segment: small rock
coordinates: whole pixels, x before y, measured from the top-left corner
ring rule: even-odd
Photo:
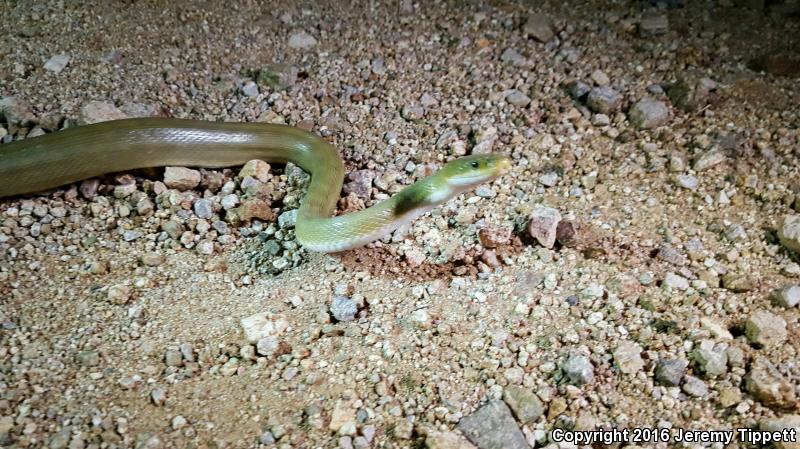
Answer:
[[[541,14],[530,14],[528,17],[523,27],[523,34],[528,37],[532,37],[540,42],[546,43],[553,39],[555,36],[553,21],[548,16]]]
[[[736,293],[747,292],[753,290],[756,286],[756,281],[751,276],[737,273],[728,273],[722,277],[722,283],[723,287]]]
[[[765,419],[760,422],[760,429],[764,431],[775,432],[782,432],[786,429],[794,429],[793,433],[795,436],[794,441],[782,441],[773,443],[775,449],[800,449],[800,437],[796,436],[800,434],[800,415],[796,414],[789,414],[778,417]]]
[[[401,112],[402,117],[406,119],[411,121],[415,120],[419,120],[423,118],[425,112],[423,108],[419,105],[415,103],[411,103],[404,106]]]
[[[294,33],[289,37],[288,44],[289,48],[300,49],[306,49],[314,46],[317,44],[317,40],[313,36],[303,31],[300,32]]]
[[[502,400],[492,400],[473,413],[461,419],[457,426],[460,431],[474,444],[482,449],[530,449],[508,407]]]
[[[164,184],[171,189],[176,189],[181,191],[190,190],[198,186],[201,181],[201,174],[199,171],[183,167],[166,167],[164,175]]]
[[[573,80],[565,86],[568,93],[574,100],[579,101],[583,100],[588,94],[592,88],[587,84],[579,80]]]
[[[213,210],[212,203],[210,200],[204,198],[196,201],[193,207],[195,214],[198,218],[205,219],[211,218],[213,214]]]
[[[123,304],[127,303],[130,298],[131,294],[130,287],[122,284],[117,284],[109,287],[107,291],[107,298],[111,301],[116,304]]]
[[[183,358],[181,353],[179,349],[168,349],[165,353],[165,358],[164,358],[166,366],[176,367],[180,367],[183,363]]]
[[[559,183],[560,178],[556,172],[547,172],[549,173],[544,173],[538,177],[539,183],[546,187],[552,187]]]
[[[95,351],[80,351],[76,356],[76,360],[81,366],[88,367],[92,367],[96,366],[100,364],[100,355]]]
[[[165,259],[163,255],[156,253],[147,253],[142,255],[140,259],[143,265],[151,267],[155,267],[160,265],[164,263]]]
[[[36,118],[30,108],[29,104],[17,97],[10,96],[0,99],[0,117],[4,117],[6,122],[11,125],[20,126],[29,126],[33,124]]]
[[[498,139],[498,131],[496,127],[492,126],[488,126],[479,130],[475,135],[475,145],[472,151],[473,154],[487,154],[492,152],[492,149],[495,143]]]
[[[787,338],[787,322],[781,317],[764,310],[751,314],[745,322],[745,335],[751,343],[765,347],[772,347],[782,344]]]
[[[258,313],[245,318],[241,319],[241,324],[247,341],[254,344],[263,338],[271,336],[277,336],[284,332],[289,325],[287,321],[283,319],[279,319],[274,321],[269,319],[266,313]]]
[[[347,194],[353,193],[360,198],[365,199],[369,199],[371,195],[372,184],[376,174],[373,170],[355,170],[348,175],[350,182],[346,183],[343,188],[343,191]]]
[[[243,85],[241,89],[242,93],[247,97],[255,97],[259,95],[259,89],[257,84],[254,81],[250,80]]]
[[[239,362],[238,358],[232,357],[220,367],[219,371],[221,375],[228,377],[232,376],[237,373],[239,366]]]
[[[702,371],[709,376],[720,376],[727,372],[727,354],[724,348],[715,347],[713,340],[704,340],[693,350],[692,355],[700,369]]]
[[[783,218],[782,222],[778,228],[778,237],[782,245],[788,249],[800,254],[800,214],[793,215],[788,215]]]
[[[716,84],[714,81],[694,73],[689,73],[672,86],[668,87],[667,94],[673,105],[687,112],[691,112],[696,111],[708,104],[711,99],[712,94],[716,88]]]
[[[719,390],[718,401],[721,406],[725,408],[733,406],[739,404],[742,400],[742,396],[741,392],[738,388],[734,387],[729,387]]]
[[[537,419],[544,414],[544,406],[541,400],[532,392],[528,389],[524,387],[516,385],[509,385],[504,388],[503,395],[503,399],[510,408],[520,423],[526,424]]]
[[[330,308],[331,313],[334,317],[336,319],[340,321],[353,321],[358,310],[357,305],[352,299],[344,296],[335,296],[332,301]]]
[[[706,396],[708,393],[708,388],[705,382],[698,378],[693,376],[687,375],[684,380],[682,387],[682,389],[685,393],[695,397],[701,398]]]
[[[426,435],[425,444],[427,449],[476,449],[474,445],[465,440],[462,436],[454,432],[449,432],[431,431]]]
[[[258,72],[257,81],[259,85],[266,86],[277,89],[286,89],[295,85],[297,81],[299,72],[298,68],[294,66],[286,64],[273,64],[263,68]]]
[[[621,94],[612,88],[607,86],[603,86],[601,87],[593,88],[589,93],[587,97],[587,106],[593,111],[599,113],[608,114],[616,111],[621,106],[623,98]]]
[[[84,125],[128,118],[128,116],[118,109],[114,104],[101,101],[90,101],[81,108],[78,119],[78,125]]]
[[[664,102],[650,99],[644,99],[634,104],[630,109],[628,113],[629,120],[633,126],[642,129],[650,129],[666,125],[669,121],[670,116],[668,108]]]
[[[641,357],[642,347],[630,341],[625,340],[619,343],[613,354],[616,365],[619,367],[620,371],[626,374],[634,374],[642,370],[644,366],[644,362]]]
[[[65,54],[53,55],[44,65],[43,68],[46,70],[57,74],[63,71],[69,63],[71,59],[70,55]]]
[[[150,394],[150,398],[153,404],[157,406],[161,406],[165,403],[166,399],[166,393],[164,389],[160,388],[154,388]]]
[[[669,288],[679,290],[687,290],[689,287],[689,283],[687,279],[683,277],[672,272],[668,272],[665,276],[664,280],[664,284]]]
[[[335,433],[339,433],[341,429],[346,428],[350,423],[355,424],[356,420],[356,412],[350,403],[345,401],[341,400],[337,401],[331,414],[329,425],[329,430]]]
[[[484,248],[492,249],[508,243],[511,237],[511,229],[503,227],[490,226],[480,229],[478,232],[479,241]]]
[[[552,248],[556,239],[556,233],[558,225],[561,220],[561,215],[558,209],[537,205],[531,214],[531,219],[528,228],[530,235],[538,241],[544,248]]]
[[[791,308],[800,304],[800,285],[787,285],[778,289],[777,289],[772,293],[771,298],[774,303],[786,308]]]
[[[528,96],[516,89],[511,89],[507,94],[505,98],[507,102],[515,106],[520,107],[524,107],[528,106],[531,102],[531,100]]]
[[[515,66],[522,66],[526,64],[526,59],[515,49],[509,47],[502,53],[500,59],[504,62],[510,63]]]
[[[411,313],[409,317],[412,322],[418,327],[424,329],[429,328],[431,324],[431,320],[429,312],[426,308],[422,308],[416,310]]]
[[[678,174],[674,176],[675,184],[683,188],[690,190],[695,190],[699,187],[699,182],[698,178],[692,175],[686,174]]]
[[[689,362],[682,359],[660,359],[657,363],[654,372],[654,378],[659,384],[667,386],[679,386],[686,372]]]
[[[607,74],[600,70],[594,70],[590,76],[591,78],[597,86],[606,86],[610,84],[610,80]]]
[[[256,344],[256,351],[261,355],[267,357],[274,356],[272,355],[276,354],[280,347],[280,341],[277,337],[273,336],[268,336],[258,340]]]
[[[785,379],[777,369],[768,361],[760,357],[753,365],[753,367],[745,377],[745,383],[747,391],[753,395],[757,400],[770,407],[786,408],[795,406],[796,394],[792,383]]]
[[[578,385],[586,384],[592,382],[594,378],[594,367],[588,359],[582,355],[572,354],[567,359],[562,365],[562,369],[571,383]]]
[[[656,10],[643,12],[639,27],[639,33],[643,36],[652,36],[667,33],[669,30],[669,22],[667,14]]]
[[[179,430],[185,427],[188,423],[188,421],[182,416],[181,415],[177,415],[172,419],[171,424],[173,430]]]

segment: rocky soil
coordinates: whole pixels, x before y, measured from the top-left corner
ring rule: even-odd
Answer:
[[[308,176],[297,167],[252,161],[244,166],[212,171],[181,167],[112,174],[37,195],[0,200],[0,446],[63,448],[490,448],[576,447],[550,438],[552,428],[782,429],[800,426],[800,87],[799,2],[589,2],[296,2],[0,1],[0,141],[4,143],[114,118],[153,116],[290,124],[319,134],[339,148],[348,170],[339,211],[357,210],[384,199],[460,154],[500,152],[512,155],[512,173],[462,196],[367,248],[331,255],[306,253],[293,238],[294,219]],[[664,448],[672,444],[645,442],[636,446]]]

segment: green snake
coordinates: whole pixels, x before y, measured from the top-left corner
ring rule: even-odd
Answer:
[[[0,145],[0,197],[34,193],[104,174],[158,166],[187,166],[211,168],[239,165],[253,159],[282,163],[292,162],[311,174],[311,180],[298,212],[295,227],[296,239],[307,249],[320,252],[337,252],[361,246],[378,239],[459,194],[497,177],[511,167],[507,156],[493,154],[471,155],[447,162],[439,171],[405,188],[393,196],[366,209],[333,217],[343,183],[345,165],[337,152],[328,142],[313,134],[293,127],[275,124],[214,122],[164,118],[136,118],[96,123]]]

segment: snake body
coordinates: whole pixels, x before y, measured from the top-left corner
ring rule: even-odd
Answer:
[[[138,118],[104,122],[70,129],[0,145],[0,197],[4,197],[38,192],[107,173],[157,166],[187,166],[211,168],[239,165],[253,159],[282,163],[293,162],[311,174],[311,181],[298,213],[295,229],[297,240],[310,251],[335,252],[361,246],[384,236],[403,224],[421,215],[458,194],[497,177],[509,167],[509,159],[499,155],[474,155],[448,162],[440,171],[413,184],[386,200],[360,211],[332,217],[343,183],[344,165],[336,150],[327,142],[314,134],[288,126],[271,124],[215,122],[162,118]]]

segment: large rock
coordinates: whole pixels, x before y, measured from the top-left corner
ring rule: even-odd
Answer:
[[[492,400],[470,415],[462,418],[457,427],[470,441],[481,449],[530,449],[508,407],[502,400]]]

